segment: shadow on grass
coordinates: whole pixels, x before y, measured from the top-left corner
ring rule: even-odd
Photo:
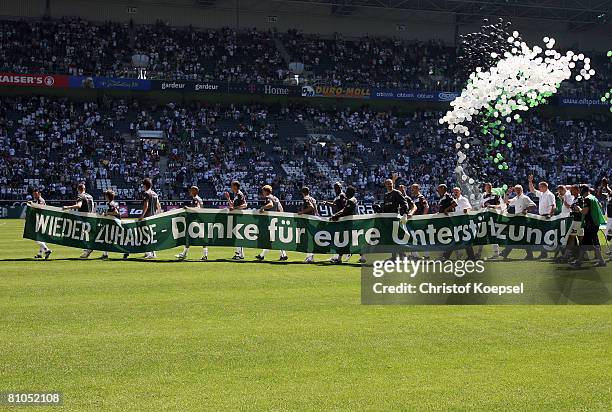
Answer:
[[[159,264],[178,263],[199,263],[203,264],[212,263],[229,263],[242,264],[253,263],[265,265],[276,265],[280,266],[291,265],[332,266],[362,267],[362,264],[345,262],[341,264],[333,264],[327,261],[320,261],[307,264],[302,261],[274,261],[242,260],[238,261],[230,258],[226,259],[191,260],[163,259],[127,258],[129,259],[115,258],[103,259],[99,258],[85,259],[77,258],[52,258],[47,260],[43,259],[27,258],[18,258],[0,259],[0,262],[36,262],[65,261],[84,261],[133,262],[155,263]]]

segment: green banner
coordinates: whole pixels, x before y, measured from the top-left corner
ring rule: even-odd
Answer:
[[[369,246],[452,246],[493,244],[545,246],[552,249],[558,245],[570,227],[571,218],[558,216],[546,218],[535,215],[511,215],[504,212],[490,211],[414,216],[404,225],[396,214],[359,215],[341,218],[338,222],[332,222],[327,218],[286,213],[249,211],[230,211],[223,209],[182,208],[139,220],[130,219],[122,220],[96,214],[62,210],[54,207],[33,204],[28,207],[23,237],[30,239],[79,248],[128,253],[136,253],[174,248],[181,245],[198,246],[240,246],[251,248],[282,249],[292,251],[322,253],[358,253]]]

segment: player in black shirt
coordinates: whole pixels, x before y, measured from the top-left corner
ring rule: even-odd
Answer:
[[[161,205],[157,194],[152,188],[152,180],[146,177],[143,181],[144,195],[143,204],[143,208],[142,213],[140,218],[142,219],[148,217],[153,216],[161,212]],[[144,258],[147,259],[152,259],[156,258],[156,251],[145,253]]]
[[[190,195],[191,199],[189,203],[189,207],[194,208],[203,208],[203,202],[199,194],[199,188],[196,186],[191,186],[189,190]],[[183,251],[175,256],[179,260],[186,260],[189,249],[189,246],[184,246]],[[201,259],[205,261],[208,259],[208,248],[205,246],[203,249],[203,255]]]
[[[597,191],[597,195],[602,201],[606,214],[607,219],[606,230],[606,239],[609,245],[609,249],[606,255],[612,255],[612,187],[610,187],[608,179],[604,177],[601,182],[599,186]]]
[[[349,186],[346,191],[346,202],[344,207],[336,213],[329,219],[332,221],[338,221],[342,217],[347,216],[351,216],[357,214],[357,210],[358,202],[355,196],[356,191],[354,187]],[[330,262],[336,264],[342,264],[342,255],[337,254],[329,260]],[[365,260],[362,256],[359,261],[359,262],[364,264]]]
[[[421,189],[420,185],[415,183],[411,185],[411,190],[412,200],[416,208],[415,215],[424,215],[429,214],[430,208],[429,204],[425,196],[421,193]],[[428,250],[424,251],[423,258],[429,259],[429,255]],[[417,253],[413,251],[412,256],[414,257],[418,257]]]
[[[357,207],[358,203],[355,197],[355,189],[351,186],[349,186],[346,191],[346,202],[344,207],[336,213],[329,219],[332,221],[337,221],[341,217],[357,214]]]
[[[232,195],[225,191],[225,195],[227,202],[229,211],[238,210],[244,210],[248,207],[245,194],[240,190],[240,182],[236,181],[232,181],[231,185],[231,189]],[[236,247],[235,254],[232,259],[235,260],[244,260],[244,247]]]
[[[79,183],[77,187],[78,196],[75,204],[63,207],[64,210],[77,210],[84,213],[93,213],[95,210],[95,205],[92,196],[86,193],[85,183]],[[92,249],[84,249],[82,254],[81,254],[80,258],[85,259],[89,257],[92,252]]]
[[[392,179],[387,179],[383,182],[387,190],[388,191],[384,194],[384,198],[382,208],[382,213],[398,213],[403,216],[406,216],[408,209],[408,205],[405,197],[398,189],[394,189],[394,185]]]
[[[303,196],[303,203],[301,208],[298,212],[298,215],[303,215],[301,214],[316,216],[318,215],[318,211],[317,202],[311,195],[310,197],[310,192],[308,187],[304,187],[300,190]],[[308,253],[304,262],[309,264],[310,263],[314,263],[314,253]]]
[[[264,199],[264,204],[259,210],[260,214],[266,211],[271,211],[282,212],[284,211],[283,207],[279,200],[272,192],[272,188],[269,184],[262,187],[262,195]],[[263,249],[257,256],[256,254],[256,259],[260,261],[264,260],[265,256],[269,249]],[[280,250],[280,256],[279,260],[284,261],[289,260],[285,250]]]
[[[336,182],[334,185],[334,190],[336,195],[333,201],[324,201],[323,204],[327,205],[332,207],[332,212],[333,214],[337,213],[345,207],[346,201],[346,195],[342,190],[342,186],[340,182]]]
[[[401,185],[399,187],[399,191],[405,199],[407,206],[407,211],[405,215],[405,216],[409,218],[416,214],[417,208],[411,197],[407,194],[406,187],[407,186]]]
[[[480,207],[484,209],[494,209],[498,210],[502,208],[501,198],[499,195],[492,192],[492,183],[488,182],[484,184],[484,191],[481,196],[480,203]],[[499,244],[492,244],[493,254],[489,259],[496,259],[500,257],[500,249]],[[477,247],[477,256],[481,256],[483,248],[483,245]]]
[[[118,203],[114,201],[115,197],[115,193],[110,189],[106,191],[105,190],[104,194],[106,201],[107,209],[104,213],[103,216],[111,216],[117,219],[121,219],[121,216]],[[104,251],[101,258],[104,259],[108,259],[109,255],[109,251]],[[126,253],[122,256],[125,260],[130,255]]]
[[[559,261],[573,262],[577,260],[579,255],[578,244],[581,243],[584,235],[583,218],[581,210],[585,207],[584,199],[580,194],[580,187],[577,185],[572,185],[569,190],[574,198],[572,205],[570,207],[570,215],[572,218],[572,223],[567,233],[567,236],[565,252],[563,256]]]
[[[438,204],[438,213],[442,213],[447,214],[455,211],[457,204],[455,200],[448,192],[447,186],[444,184],[440,184],[437,189],[437,192],[440,198]]]
[[[448,213],[454,212],[457,205],[455,200],[448,192],[447,186],[444,184],[440,184],[437,189],[437,192],[440,197],[438,209],[440,214],[444,214],[448,215]],[[465,249],[467,253],[468,259],[473,260],[475,259],[475,255],[472,246],[467,246]],[[448,259],[452,253],[453,250],[446,250],[442,255],[442,259]]]
[[[39,246],[39,252],[33,258],[39,259],[43,258],[48,259],[53,250],[49,249],[45,242],[37,241],[36,242]],[[42,197],[39,189],[33,189],[32,194],[32,198],[33,198],[32,202],[41,205],[46,205],[45,201]]]
[[[420,189],[420,185],[416,184],[411,184],[411,191],[413,203],[416,205],[416,210],[415,215],[424,215],[429,213],[429,205],[427,200],[421,193]]]
[[[594,220],[594,216],[601,214],[594,210],[601,207],[595,197],[591,195],[590,189],[588,185],[582,185],[580,188],[580,195],[583,199],[583,207],[576,207],[576,212],[580,212],[583,216],[584,228],[584,235],[581,244],[580,253],[578,259],[574,262],[574,266],[579,267],[585,259],[586,253],[591,250],[594,252],[595,257],[598,261],[597,266],[606,266],[606,262],[602,255],[598,236],[599,228],[599,221]]]

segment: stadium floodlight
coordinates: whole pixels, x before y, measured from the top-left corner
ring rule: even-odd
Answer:
[[[147,79],[147,73],[146,69],[148,68],[150,60],[149,56],[144,54],[137,54],[132,55],[132,63],[135,68],[138,69],[138,79]]]

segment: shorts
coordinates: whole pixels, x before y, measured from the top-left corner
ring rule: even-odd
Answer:
[[[582,245],[593,245],[597,246],[600,245],[598,234],[598,230],[599,231],[597,227],[587,227],[584,232],[584,236],[582,240]]]
[[[568,235],[573,236],[577,236],[581,237],[584,236],[584,229],[582,226],[582,222],[578,221],[573,221],[569,230]]]
[[[606,232],[606,236],[612,236],[612,217],[608,217],[607,219]]]

